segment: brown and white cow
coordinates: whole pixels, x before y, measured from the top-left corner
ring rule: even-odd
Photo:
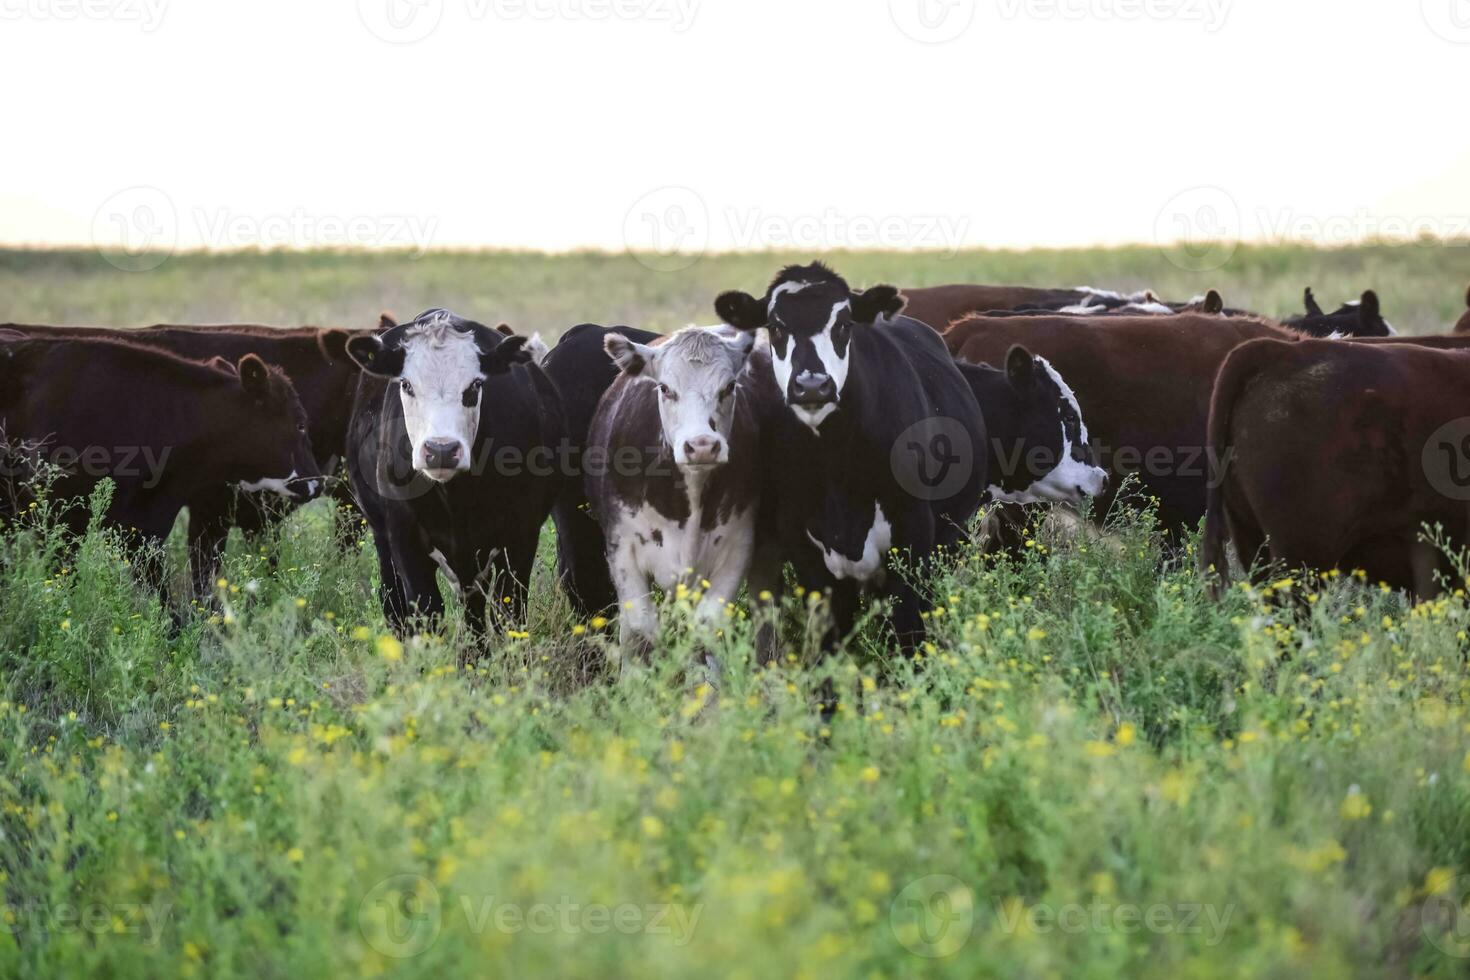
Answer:
[[[1226,356],[1239,343],[1262,337],[1295,338],[1293,334],[1267,321],[1251,318],[1187,314],[1169,316],[1079,317],[1075,316],[973,317],[953,324],[944,337],[953,356],[972,362],[1003,363],[1012,346],[1020,344],[1049,363],[1065,379],[1086,419],[1101,464],[1110,474],[1111,489],[1098,498],[1095,514],[1104,516],[1119,491],[1119,483],[1131,473],[1137,476],[1143,496],[1157,498],[1160,521],[1167,528],[1194,527],[1204,514],[1206,483],[1209,471],[1205,437],[1214,378]]]
[[[1316,569],[1364,570],[1370,578],[1427,597],[1439,591],[1435,573],[1450,570],[1433,545],[1423,539],[1423,525],[1441,524],[1456,548],[1467,543],[1470,489],[1470,348],[1443,350],[1420,344],[1258,340],[1240,346],[1226,358],[1215,387],[1209,425],[1211,454],[1231,460],[1210,492],[1199,565],[1228,581],[1227,536],[1245,566],[1263,558]]]
[[[644,345],[615,332],[604,338],[606,352],[621,372],[601,400],[590,427],[588,449],[603,463],[587,473],[587,495],[606,536],[606,555],[620,604],[619,625],[624,652],[651,645],[657,637],[658,619],[652,589],[672,590],[681,584],[700,595],[696,616],[704,624],[717,623],[744,583],[754,550],[761,483],[760,419],[779,397],[767,382],[769,371],[754,374],[746,370],[755,334],[708,327],[686,327],[654,345]]]

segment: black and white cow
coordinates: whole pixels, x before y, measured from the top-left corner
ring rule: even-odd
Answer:
[[[588,447],[603,463],[587,476],[588,495],[606,536],[606,555],[620,604],[619,625],[624,653],[653,644],[659,627],[652,589],[673,590],[681,583],[699,596],[695,616],[704,625],[719,623],[743,584],[753,554],[761,485],[760,424],[776,400],[768,371],[746,372],[746,363],[755,339],[754,334],[691,326],[673,334],[656,346],[643,345],[614,332],[604,338],[607,354],[622,372],[602,399],[590,429]]]
[[[438,618],[445,608],[435,575],[440,568],[461,595],[468,625],[478,631],[485,627],[487,592],[493,590],[497,617],[521,619],[540,530],[565,479],[553,454],[565,434],[557,389],[525,351],[526,338],[506,335],[441,309],[432,309],[381,334],[353,336],[346,350],[364,371],[354,403],[348,467],[354,494],[374,533],[382,581],[381,599],[385,615],[394,630],[404,633],[413,617]]]
[[[775,382],[788,410],[774,413],[766,440],[772,530],[805,589],[830,592],[832,624],[824,643],[829,646],[851,629],[864,590],[892,601],[892,624],[904,649],[911,650],[924,636],[922,616],[929,603],[908,577],[891,568],[895,558],[919,563],[964,540],[986,485],[985,426],[976,399],[936,331],[919,321],[897,315],[904,302],[894,286],[878,286],[859,293],[822,263],[782,269],[761,299],[735,290],[717,298],[714,309],[725,322],[744,331],[767,327]]]
[[[988,435],[987,501],[1012,504],[1059,503],[1075,506],[1106,491],[1108,476],[1100,466],[1074,393],[1049,361],[1016,344],[1008,352],[1003,370],[985,364],[957,363],[980,407]]]
[[[1329,339],[1396,336],[1397,332],[1381,315],[1379,299],[1373,290],[1364,291],[1360,300],[1346,303],[1330,314],[1325,313],[1316,301],[1311,288],[1306,287],[1303,298],[1305,313],[1282,321],[1283,325],[1311,337]]]

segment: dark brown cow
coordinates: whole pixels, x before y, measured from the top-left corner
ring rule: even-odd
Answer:
[[[232,363],[251,353],[285,372],[303,403],[318,470],[332,478],[339,474],[352,402],[358,382],[359,368],[345,353],[346,342],[357,330],[308,327],[287,328],[248,324],[200,325],[163,324],[132,329],[3,324],[0,330],[38,337],[123,340],[167,351],[191,360],[206,361],[218,357]],[[188,537],[197,591],[206,592],[215,574],[230,527],[237,526],[248,535],[260,533],[282,510],[278,495],[238,491],[235,487],[222,485],[210,487],[189,503]],[[340,503],[352,501],[345,480],[332,479],[327,487]]]
[[[1438,591],[1434,573],[1449,570],[1436,549],[1420,537],[1423,524],[1441,524],[1457,548],[1466,542],[1470,486],[1470,349],[1437,350],[1427,345],[1258,340],[1241,346],[1224,361],[1214,392],[1208,442],[1215,457],[1231,460],[1210,492],[1200,565],[1218,574],[1217,586],[1229,579],[1224,543],[1229,536],[1244,564],[1263,558],[1316,569],[1364,570],[1370,578],[1427,597]]]
[[[1470,289],[1467,289],[1466,300],[1467,309],[1453,328],[1452,333],[1457,335],[1470,334]]]
[[[136,530],[145,542],[162,542],[183,507],[230,483],[267,484],[287,496],[308,500],[320,490],[321,476],[311,449],[304,410],[286,374],[248,353],[233,367],[190,361],[167,352],[120,341],[70,337],[22,340],[0,345],[0,426],[9,445],[22,447],[7,475],[23,479],[33,471],[36,456],[61,468],[63,474],[52,490],[57,499],[85,497],[106,477],[117,487],[106,516],[115,526]],[[72,531],[85,530],[88,517],[84,500],[66,509],[65,519]],[[22,498],[25,489],[14,480],[1,509]]]
[[[1194,527],[1205,513],[1208,461],[1205,452],[1209,402],[1215,376],[1228,353],[1241,342],[1263,337],[1291,338],[1296,336],[1269,322],[1252,318],[1186,314],[1169,316],[1087,318],[1066,316],[1010,317],[973,317],[952,325],[944,337],[953,356],[974,362],[1002,363],[1012,344],[1021,344],[1050,363],[1071,386],[1098,452],[1098,462],[1111,474],[1110,489],[1097,500],[1096,514],[1105,514],[1118,493],[1122,477],[1136,473],[1143,494],[1157,498],[1161,523],[1167,528]]]

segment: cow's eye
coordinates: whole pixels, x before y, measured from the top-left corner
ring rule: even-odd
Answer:
[[[476,379],[467,387],[467,393],[477,395],[483,387],[483,379]]]
[[[307,428],[304,423],[299,423],[297,427],[299,434],[306,434]]]
[[[400,385],[402,393],[409,397],[415,397],[412,385],[405,379],[400,379]]]
[[[719,396],[720,401],[723,401],[727,399],[733,394],[735,387],[735,382],[733,381],[728,384],[720,391]]]
[[[678,401],[678,396],[668,386],[662,383],[658,383],[658,390],[661,395],[671,401]]]

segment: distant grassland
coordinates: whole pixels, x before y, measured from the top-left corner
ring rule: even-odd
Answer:
[[[1311,285],[1328,310],[1370,288],[1379,292],[1387,319],[1404,333],[1444,332],[1459,318],[1470,276],[1470,246],[1426,243],[1322,250],[1299,246],[1240,246],[1219,270],[1191,273],[1157,247],[1069,250],[922,252],[741,253],[703,256],[678,271],[656,271],[669,260],[610,253],[434,252],[418,257],[402,252],[280,252],[173,255],[148,272],[122,272],[96,251],[0,251],[0,320],[133,326],[157,322],[250,322],[370,326],[382,309],[404,317],[440,305],[489,323],[504,320],[518,329],[554,336],[578,322],[626,323],[660,330],[713,321],[712,300],[726,288],[760,289],[781,265],[822,257],[856,285],[890,282],[905,286],[968,282],[1153,289],[1164,299],[1187,299],[1212,287],[1221,290],[1228,304],[1277,317],[1300,312],[1303,286]]]

